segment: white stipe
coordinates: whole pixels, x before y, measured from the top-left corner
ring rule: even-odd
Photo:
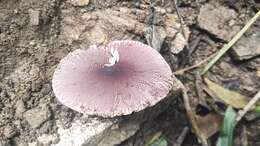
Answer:
[[[119,54],[117,50],[118,49],[112,48],[111,47],[110,53],[111,57],[109,59],[109,63],[104,65],[104,66],[108,66],[109,67],[114,65],[119,62]]]

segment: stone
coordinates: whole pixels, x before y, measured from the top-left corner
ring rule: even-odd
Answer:
[[[41,21],[39,19],[40,15],[40,11],[38,10],[29,9],[28,11],[30,20],[30,23],[29,24],[33,26],[35,26],[39,25],[39,21]]]
[[[29,124],[32,128],[36,128],[40,126],[47,120],[50,118],[51,114],[51,113],[48,106],[46,105],[41,106],[43,107],[37,107],[29,110],[24,113],[24,117],[25,119]]]
[[[70,0],[70,3],[75,6],[87,6],[89,4],[89,0]]]
[[[113,125],[113,122],[109,120],[100,120],[96,118],[89,118],[87,122],[86,123],[82,123],[80,120],[76,120],[71,123],[71,127],[67,129],[64,129],[57,121],[58,125],[58,132],[60,141],[56,144],[53,146],[82,146],[84,145],[95,146],[99,140],[102,135],[103,132],[111,126]]]
[[[259,31],[255,31],[254,33],[247,35],[241,37],[236,44],[232,47],[231,52],[234,58],[234,59],[239,60],[243,60],[252,58],[256,56],[260,55],[260,33]]]
[[[16,108],[15,113],[15,115],[20,118],[22,117],[22,115],[26,110],[23,100],[18,100],[15,105],[15,110]]]
[[[113,146],[119,144],[135,134],[140,128],[140,126],[143,120],[139,120],[133,121],[128,119],[118,122],[120,120],[102,119],[91,117],[87,117],[87,121],[81,122],[83,121],[79,119],[75,119],[71,124],[71,128],[66,128],[62,126],[61,121],[57,121],[58,131],[58,135],[47,135],[45,134],[38,137],[36,141],[29,143],[29,146],[36,146],[37,144],[41,144],[46,145],[53,144],[53,146],[109,146]]]
[[[172,46],[170,49],[171,53],[175,54],[179,54],[183,49],[187,43],[187,41],[181,32],[180,32],[177,34],[176,35],[175,39],[171,42],[171,46]],[[188,33],[189,35],[189,31],[186,29],[185,33]]]
[[[205,5],[201,7],[199,15],[197,20],[198,22],[199,27],[203,29],[216,36],[217,38],[222,39],[226,41],[228,41],[240,30],[240,26],[234,24],[234,20],[238,17],[237,13],[233,10],[226,7],[217,5],[218,6],[216,6],[212,4],[205,4]]]

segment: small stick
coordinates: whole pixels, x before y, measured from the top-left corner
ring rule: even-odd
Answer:
[[[246,113],[250,110],[251,110],[251,109],[257,102],[260,98],[260,91],[258,91],[258,92],[249,102],[243,109],[244,110],[240,110],[238,113],[238,117],[237,115],[236,121],[239,122]]]
[[[181,133],[177,139],[177,140],[173,146],[181,146],[187,135],[189,131],[189,128],[188,127],[184,127]]]
[[[217,54],[215,53],[213,53],[213,54],[206,58],[200,62],[198,63],[183,69],[178,70],[174,72],[174,75],[181,75],[185,72],[193,69],[198,67],[202,65],[212,58]]]
[[[190,122],[195,133],[198,137],[199,138],[202,145],[203,146],[208,146],[208,144],[207,140],[203,135],[200,130],[196,122],[196,117],[195,119],[194,113],[190,105],[190,101],[188,96],[186,87],[185,87],[181,81],[177,80],[176,81],[176,82],[181,90],[182,92],[183,99],[184,103],[184,108],[185,106],[186,113]]]

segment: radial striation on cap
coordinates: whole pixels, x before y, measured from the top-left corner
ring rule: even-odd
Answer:
[[[161,55],[156,50],[145,44],[135,41],[124,40],[122,41],[114,41],[110,43],[105,47],[93,47],[86,50],[75,50],[62,59],[55,71],[53,76],[52,85],[55,95],[61,103],[79,112],[91,115],[96,115],[106,117],[111,117],[130,114],[133,112],[137,112],[147,107],[154,105],[162,99],[166,97],[172,86],[172,73],[169,66]],[[116,49],[116,59],[112,58],[111,50],[115,52]]]

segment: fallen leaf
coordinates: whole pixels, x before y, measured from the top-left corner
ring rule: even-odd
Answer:
[[[196,118],[197,124],[204,137],[208,139],[210,137],[220,130],[222,122],[222,116],[212,113],[210,113],[205,116],[196,116]]]
[[[212,92],[208,94],[212,94],[212,93],[217,97],[223,101],[227,104],[232,106],[232,107],[240,109],[244,107],[249,101],[249,98],[234,91],[229,90],[213,82],[206,78],[204,80],[208,86],[208,87],[210,90],[211,91],[205,90],[207,92]]]

